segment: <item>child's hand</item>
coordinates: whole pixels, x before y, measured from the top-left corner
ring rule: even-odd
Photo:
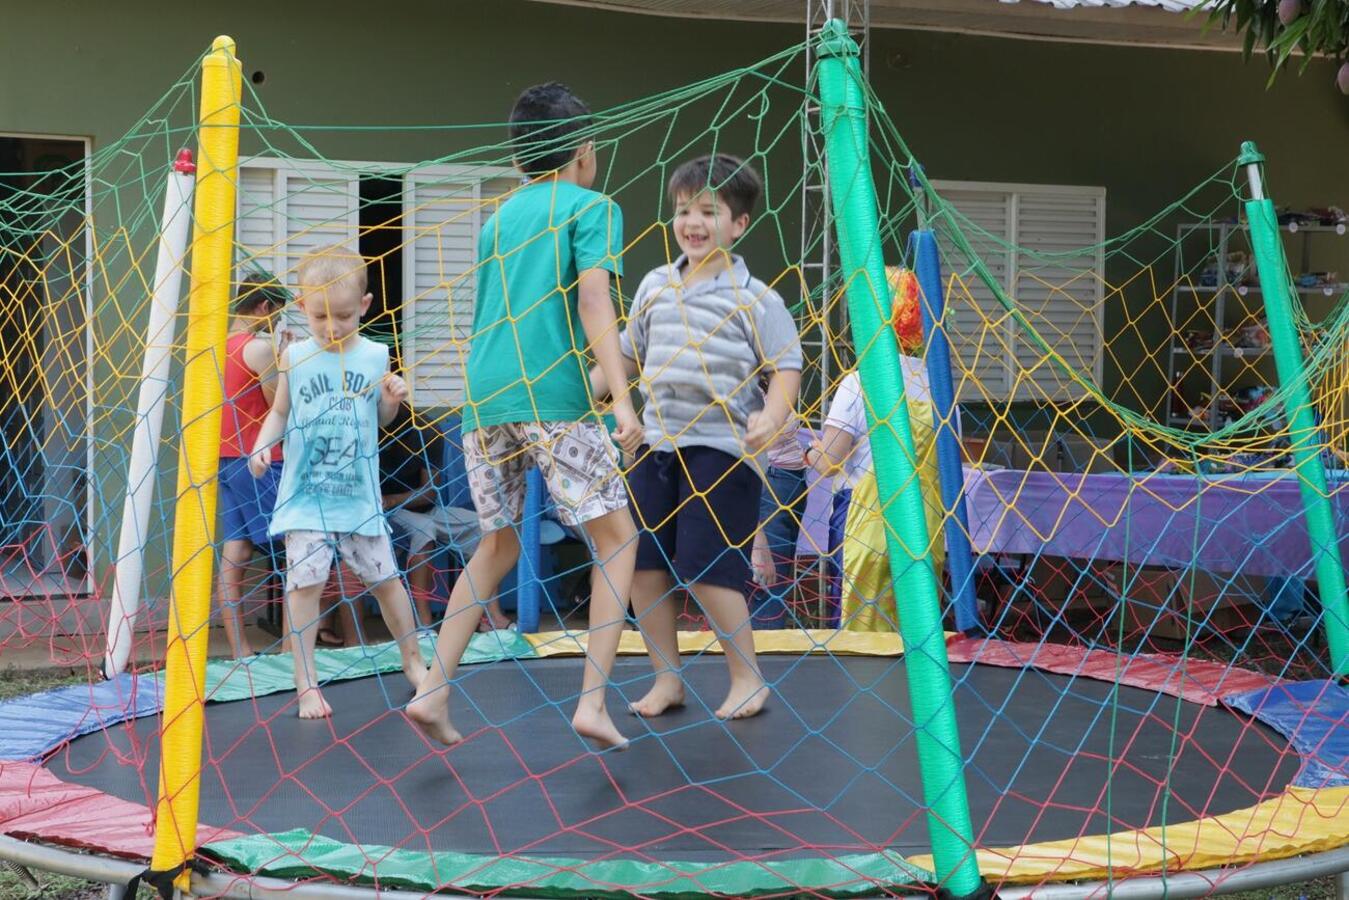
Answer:
[[[770,587],[776,578],[776,571],[772,555],[766,543],[757,539],[753,543],[751,557],[752,573],[753,581],[762,587]]]
[[[771,442],[781,427],[773,418],[762,410],[749,414],[745,438],[746,446],[752,451],[758,451]]]
[[[641,424],[630,399],[625,397],[616,401],[613,406],[613,413],[615,417],[617,426],[612,433],[612,437],[622,450],[626,458],[630,458],[634,455],[641,445],[644,435]]]
[[[287,348],[296,340],[297,336],[293,330],[285,327],[281,327],[276,330],[276,352],[278,357],[284,357]]]
[[[262,478],[270,468],[271,462],[270,453],[266,450],[261,450],[251,453],[248,459],[248,467],[250,472],[254,478]]]
[[[409,395],[409,391],[406,381],[400,376],[387,372],[381,384],[381,399],[385,404],[395,406],[405,401]]]

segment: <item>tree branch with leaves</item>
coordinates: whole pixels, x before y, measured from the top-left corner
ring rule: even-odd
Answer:
[[[1281,70],[1285,70],[1295,51],[1303,55],[1299,75],[1319,55],[1341,62],[1336,77],[1336,84],[1341,92],[1349,95],[1349,0],[1214,0],[1195,11],[1208,16],[1207,27],[1233,28],[1238,33],[1244,33],[1243,54],[1248,60],[1258,47],[1265,53],[1273,68],[1269,81],[1271,85]]]

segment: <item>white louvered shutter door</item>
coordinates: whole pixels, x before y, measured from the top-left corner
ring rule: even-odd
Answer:
[[[479,221],[476,185],[429,168],[408,174],[404,187],[404,297],[403,342],[416,406],[459,406],[463,397],[463,367],[472,323],[476,230]]]
[[[344,170],[329,162],[254,158],[241,161],[238,193],[236,238],[240,275],[260,267],[274,274],[293,292],[298,288],[297,267],[307,252],[328,244],[341,243],[355,250],[358,245],[359,223],[359,172]],[[300,334],[308,333],[303,314],[293,306],[285,314],[286,326]]]
[[[279,182],[283,188],[282,209],[283,244],[278,255],[284,282],[292,291],[298,291],[298,266],[307,253],[324,245],[341,244],[356,252],[359,238],[359,172],[341,169],[328,163],[304,161],[281,168]],[[286,323],[301,335],[309,332],[299,308],[291,308]]]
[[[240,165],[237,196],[236,253],[240,277],[260,269],[270,273],[276,273],[278,244],[277,171],[274,167],[254,165],[245,162]]]
[[[464,399],[464,369],[471,337],[477,285],[477,240],[484,223],[495,212],[498,198],[511,190],[519,181],[501,169],[435,166],[408,173],[404,189],[404,341],[416,406],[458,407]]]
[[[975,257],[983,264],[993,281],[1005,292],[1009,292],[1013,260],[1009,249],[998,241],[1006,241],[1013,227],[1013,198],[1003,191],[956,187],[944,188],[939,181],[933,187],[977,228],[968,228],[963,221],[957,226],[970,248],[969,254],[951,241],[952,224],[943,220],[936,227],[942,259],[948,335],[953,349],[953,378],[957,399],[962,402],[998,401],[1006,398],[1010,386],[1011,334],[1009,316],[993,290],[974,270]]]
[[[1099,188],[1028,188],[1018,191],[1016,231],[1019,248],[1013,295],[1035,331],[1050,349],[1083,377],[1099,383],[1102,362],[1104,285],[1102,237],[1104,232],[1105,191]],[[1031,335],[1019,332],[1016,344],[1016,364],[1020,374],[1014,400],[1066,400],[1080,398],[1085,391],[1051,358]]]

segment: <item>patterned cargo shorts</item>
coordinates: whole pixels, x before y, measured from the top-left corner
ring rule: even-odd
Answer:
[[[336,552],[340,553],[342,561],[370,588],[399,575],[388,534],[370,536],[355,534],[340,534],[315,531],[297,530],[284,533],[287,562],[286,590],[290,591],[327,583]]]
[[[464,455],[470,489],[484,534],[516,525],[521,521],[526,485],[526,470],[531,465],[539,469],[563,524],[578,526],[629,505],[627,495],[617,462],[617,452],[603,426],[592,422],[557,421],[498,424],[478,428],[464,437]]]

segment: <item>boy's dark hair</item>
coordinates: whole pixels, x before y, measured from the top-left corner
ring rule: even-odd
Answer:
[[[715,154],[694,159],[680,165],[670,177],[668,185],[669,200],[676,206],[681,198],[689,198],[710,189],[728,206],[734,218],[751,214],[763,192],[762,180],[753,166],[737,157],[727,154]]]
[[[279,308],[289,304],[293,298],[290,291],[270,273],[258,271],[244,276],[239,283],[237,292],[231,306],[231,313],[236,315],[251,313],[262,303]]]
[[[572,137],[592,125],[589,107],[563,83],[549,82],[527,88],[520,94],[511,112],[509,133],[513,157],[518,166],[529,176],[536,177],[564,168],[571,162],[580,143]]]

